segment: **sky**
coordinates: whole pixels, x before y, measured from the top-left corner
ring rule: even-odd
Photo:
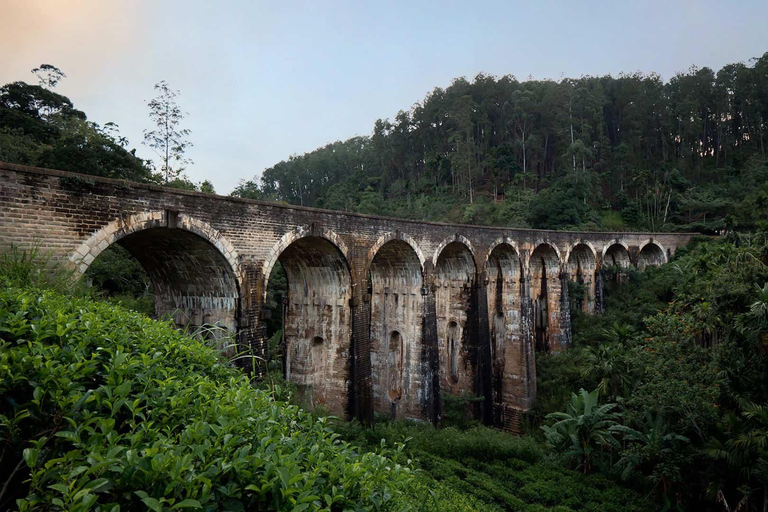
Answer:
[[[148,147],[141,145],[143,130],[152,128],[146,103],[154,97],[153,85],[162,80],[181,92],[178,102],[188,116],[182,126],[191,129],[189,157],[195,162],[186,172],[195,183],[209,178],[219,193],[228,194],[242,179],[250,179],[293,154],[301,154],[334,141],[371,133],[376,119],[393,118],[399,110],[407,109],[436,87],[447,87],[454,78],[482,73],[540,79],[639,71],[659,73],[665,80],[693,65],[718,69],[727,63],[747,61],[768,51],[768,0],[561,1],[525,0],[420,2],[416,0],[311,2],[235,0],[0,0],[0,84],[20,80],[37,83],[30,70],[43,63],[55,65],[69,76],[56,88],[99,125],[114,121],[142,158],[157,158]]]

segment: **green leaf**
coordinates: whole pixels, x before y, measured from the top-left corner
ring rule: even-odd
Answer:
[[[36,467],[39,454],[39,450],[31,448],[23,449],[23,457],[26,463],[30,469],[34,469]]]
[[[196,500],[190,499],[185,499],[172,507],[173,510],[177,509],[188,508],[203,508],[200,502]]]

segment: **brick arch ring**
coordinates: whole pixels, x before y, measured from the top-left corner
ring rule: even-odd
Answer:
[[[434,252],[432,260],[433,267],[437,267],[438,258],[447,245],[454,242],[457,242],[462,244],[469,250],[473,260],[473,264],[477,267],[476,252],[471,242],[464,236],[459,234],[456,234],[445,239],[439,244]]]
[[[273,246],[263,264],[263,297],[266,301],[268,283],[273,268],[283,251],[288,248],[291,244],[300,239],[311,236],[317,237],[325,239],[335,246],[342,254],[345,260],[347,267],[351,270],[351,266],[349,256],[349,250],[345,242],[334,232],[326,228],[313,228],[309,225],[300,227],[283,235],[279,241]]]
[[[569,246],[566,252],[564,260],[562,264],[567,267],[569,260],[574,248],[575,248],[579,245],[584,245],[588,247],[591,251],[595,262],[595,266],[599,265],[598,264],[598,253],[596,249],[592,243],[588,241],[584,240],[579,240],[579,241]]]
[[[376,255],[383,245],[392,240],[399,240],[408,244],[415,252],[419,260],[422,274],[427,261],[421,249],[417,243],[413,238],[398,231],[396,232],[391,232],[381,236],[368,251],[366,262],[365,276],[367,274]]]
[[[654,245],[658,247],[661,251],[663,258],[662,264],[668,262],[667,252],[663,245],[657,241],[653,239],[648,239],[641,244],[638,249],[638,255],[642,252],[644,248],[650,245]]]
[[[78,274],[83,275],[97,256],[107,248],[117,241],[127,236],[147,229],[169,227],[168,211],[150,211],[123,217],[117,218],[93,234],[77,248],[69,258],[70,263]],[[188,231],[197,235],[209,242],[216,248],[229,264],[238,283],[242,283],[239,256],[233,245],[217,230],[204,221],[179,213],[174,221],[174,227]]]
[[[524,265],[526,272],[530,272],[531,258],[533,254],[537,248],[543,245],[547,245],[553,249],[556,255],[558,262],[558,271],[562,270],[563,262],[561,252],[556,244],[547,239],[539,238],[535,242],[531,247],[526,256]]]
[[[484,266],[487,267],[488,263],[493,252],[498,246],[503,245],[507,245],[512,248],[519,262],[523,262],[518,245],[518,244],[507,236],[503,236],[496,239],[490,245],[484,261]]]

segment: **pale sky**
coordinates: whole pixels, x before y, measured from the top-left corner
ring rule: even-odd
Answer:
[[[229,193],[240,179],[249,179],[292,154],[300,154],[334,141],[371,133],[376,118],[391,118],[421,99],[436,86],[447,87],[455,76],[472,78],[479,72],[539,79],[653,70],[666,79],[692,65],[717,69],[727,63],[749,60],[768,51],[768,0],[554,1],[509,0],[449,2],[389,1],[316,2],[219,0],[0,0],[0,84],[18,80],[37,83],[30,70],[42,63],[54,64],[69,76],[56,88],[97,123],[115,122],[144,159],[155,155],[141,144],[143,129],[150,127],[146,102],[154,96],[153,85],[163,79],[181,92],[180,105],[190,114],[184,125],[192,131],[190,156],[196,163],[187,170],[192,181],[212,180],[218,193]]]

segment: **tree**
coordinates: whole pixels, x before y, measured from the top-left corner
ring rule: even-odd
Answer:
[[[165,81],[161,81],[154,86],[159,95],[148,103],[150,110],[149,116],[156,126],[154,130],[149,131],[145,130],[143,144],[149,146],[161,159],[160,173],[164,175],[164,181],[168,183],[179,177],[183,172],[185,165],[192,164],[192,160],[186,157],[185,153],[193,144],[186,139],[191,133],[190,129],[181,129],[180,124],[188,114],[182,112],[176,101],[180,93],[171,89]]]
[[[616,407],[615,403],[598,405],[599,392],[596,388],[592,393],[580,389],[578,394],[572,393],[571,401],[567,406],[566,412],[557,412],[547,415],[547,420],[557,420],[551,425],[542,426],[547,441],[557,450],[573,459],[577,459],[577,468],[581,468],[586,475],[590,473],[596,460],[607,451],[620,448],[619,442],[613,437],[612,428],[618,425],[617,420],[619,415],[611,411]]]
[[[51,89],[55,88],[58,83],[64,78],[68,76],[58,68],[49,64],[41,64],[39,68],[34,68],[31,72],[37,76],[39,81],[39,86]]]

